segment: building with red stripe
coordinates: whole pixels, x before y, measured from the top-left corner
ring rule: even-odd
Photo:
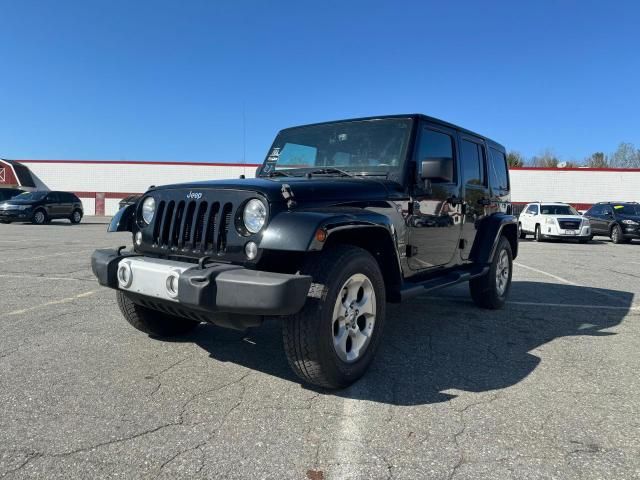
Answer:
[[[0,186],[18,186],[26,190],[57,190],[74,192],[82,199],[86,215],[113,215],[117,210],[119,201],[129,195],[142,193],[151,186],[212,179],[237,178],[241,175],[248,177],[254,176],[258,164],[125,161],[13,160],[0,160]],[[582,210],[599,201],[640,201],[640,169],[542,168],[524,168],[510,169],[512,199],[515,204],[523,204],[533,201],[567,202]]]

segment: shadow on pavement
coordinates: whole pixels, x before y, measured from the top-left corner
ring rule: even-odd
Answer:
[[[627,292],[548,283],[523,281],[513,283],[513,292],[532,301],[576,306],[572,307],[510,305],[500,311],[489,311],[476,308],[465,295],[458,298],[419,297],[401,306],[388,305],[384,337],[373,365],[359,382],[345,390],[332,392],[337,396],[398,405],[415,405],[445,401],[455,396],[444,392],[450,389],[481,392],[509,387],[523,380],[536,368],[541,359],[530,351],[555,339],[568,336],[607,336],[615,333],[602,331],[620,324],[632,305],[634,294]],[[203,324],[190,335],[173,341],[193,342],[210,353],[211,357],[221,362],[232,362],[271,375],[295,382],[300,382],[289,368],[283,348],[280,327],[277,321],[269,321],[261,328],[244,333]],[[612,309],[589,309],[580,305],[594,305],[594,298],[602,305],[616,306]]]

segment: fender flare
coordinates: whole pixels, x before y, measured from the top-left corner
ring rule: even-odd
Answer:
[[[354,212],[291,211],[293,212],[281,212],[273,218],[264,232],[259,245],[259,249],[272,250],[295,251],[301,252],[306,251],[321,251],[331,235],[347,229],[374,228],[384,229],[388,234],[394,245],[397,245],[395,231],[391,220],[386,216],[368,211]],[[327,235],[326,240],[322,242],[316,239],[317,230],[324,230]]]
[[[107,229],[108,232],[118,232],[127,231],[131,232],[133,225],[133,219],[135,211],[136,204],[132,204],[124,207],[117,212],[113,217]]]
[[[487,217],[480,222],[478,226],[478,230],[469,257],[473,261],[477,263],[484,264],[490,263],[493,259],[500,237],[504,234],[511,243],[513,258],[515,259],[518,253],[518,249],[517,230],[518,220],[515,216],[502,213],[497,213]]]

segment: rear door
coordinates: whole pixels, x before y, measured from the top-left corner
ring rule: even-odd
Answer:
[[[72,194],[65,192],[59,192],[60,202],[59,209],[60,207],[60,215],[62,216],[69,217],[72,212],[75,198]]]
[[[595,205],[585,213],[585,217],[589,219],[591,227],[592,233],[597,234],[602,233],[603,227],[603,210],[604,210],[602,205]]]
[[[485,143],[482,139],[464,133],[459,136],[461,174],[462,172],[464,210],[462,232],[462,238],[463,242],[461,252],[462,259],[467,260],[474,242],[479,224],[485,217],[496,211],[496,206],[492,204],[488,185],[486,159],[487,151]]]
[[[45,199],[45,207],[47,214],[50,218],[55,218],[59,217],[60,213],[59,202],[60,204],[59,194],[56,192],[49,192]]]

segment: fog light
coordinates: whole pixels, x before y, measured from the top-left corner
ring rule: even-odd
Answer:
[[[142,243],[142,233],[139,231],[138,231],[135,236],[135,242],[137,246],[140,246]]]
[[[169,296],[173,298],[177,297],[178,295],[179,273],[173,271],[167,276],[166,283],[166,289]]]
[[[258,252],[258,248],[256,243],[251,241],[245,245],[245,253],[248,259],[252,260],[256,258]]]
[[[117,276],[119,284],[122,288],[127,288],[131,285],[133,278],[133,274],[129,263],[127,262],[125,263],[121,263],[118,268]]]

